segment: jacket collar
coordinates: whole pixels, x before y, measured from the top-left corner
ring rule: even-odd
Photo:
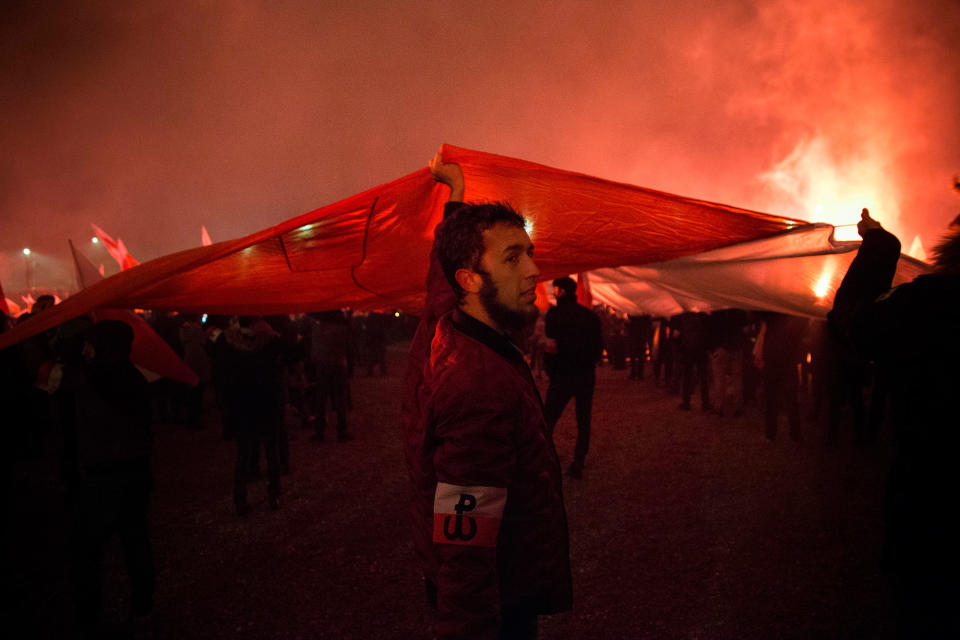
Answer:
[[[499,355],[510,361],[523,361],[523,355],[506,334],[499,333],[484,323],[457,308],[452,312],[451,319],[452,324],[457,330],[489,347]]]

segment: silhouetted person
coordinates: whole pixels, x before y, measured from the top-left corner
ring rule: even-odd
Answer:
[[[286,412],[291,400],[291,391],[290,387],[291,373],[304,357],[304,353],[299,341],[298,326],[286,315],[273,315],[265,318],[266,323],[277,333],[280,346],[277,375],[279,388],[278,400],[280,419],[278,426],[278,451],[280,470],[281,474],[287,475],[291,472],[290,463],[289,438],[286,427]]]
[[[206,349],[206,335],[201,322],[201,316],[197,314],[183,314],[183,322],[179,329],[179,339],[182,346],[184,361],[197,376],[198,380],[195,386],[185,385],[181,387],[184,396],[185,420],[187,429],[195,430],[203,428],[202,418],[204,393],[211,377],[211,364]]]
[[[602,339],[600,319],[593,311],[579,304],[576,297],[577,284],[571,277],[556,279],[553,284],[557,297],[557,305],[546,312],[545,335],[556,341],[557,352],[548,373],[550,380],[544,405],[544,413],[550,437],[569,400],[574,398],[577,427],[577,436],[574,458],[567,471],[568,475],[577,478],[581,477],[589,447],[591,432],[591,418],[596,366],[602,356]]]
[[[7,605],[14,601],[10,595],[17,589],[22,589],[22,585],[13,583],[13,572],[8,569],[11,565],[11,560],[18,551],[14,548],[12,532],[16,520],[10,517],[11,510],[14,461],[24,456],[27,449],[27,430],[29,425],[27,407],[23,401],[30,389],[31,381],[28,369],[23,357],[21,345],[15,344],[0,351],[0,405],[4,411],[4,425],[6,429],[5,446],[0,449],[0,509],[5,515],[0,521],[0,556],[0,580],[2,584],[1,597]],[[9,317],[0,308],[0,335],[9,329]]]
[[[627,328],[627,338],[628,354],[631,363],[629,379],[643,380],[648,347],[651,339],[651,317],[647,315],[638,316],[634,315],[629,317]]]
[[[716,310],[710,314],[711,334],[714,343],[710,362],[713,381],[711,393],[712,402],[718,415],[733,416],[742,414],[742,353],[746,346],[746,338],[743,331],[747,321],[746,312],[739,309]]]
[[[829,342],[825,360],[827,383],[828,421],[828,441],[832,444],[838,444],[844,406],[849,406],[852,410],[854,425],[854,437],[858,440],[862,439],[866,431],[866,409],[863,393],[863,388],[868,376],[869,362],[833,331],[828,331],[827,338]]]
[[[39,456],[43,449],[43,444],[53,425],[53,413],[54,401],[44,388],[56,355],[51,347],[56,330],[52,329],[30,337],[21,343],[21,353],[28,370],[31,384],[25,397],[19,402],[25,402],[29,408],[30,421],[27,427],[27,451],[30,456]],[[24,321],[25,316],[20,316],[19,321]]]
[[[659,318],[656,332],[657,336],[657,350],[654,362],[654,378],[659,384],[662,380],[665,386],[671,387],[673,379],[675,354],[674,324],[676,316]]]
[[[70,384],[71,376],[78,380],[83,380],[82,376],[73,374],[85,370],[92,355],[94,339],[94,322],[87,316],[79,316],[59,325],[50,332],[51,337],[50,342],[53,359],[51,363],[51,371],[66,371],[67,384],[57,384],[55,372],[50,374],[44,392],[50,394],[59,433],[62,438],[62,445],[60,461],[60,475],[68,494],[72,493],[79,484],[82,474],[79,451],[79,435],[78,398],[83,384]]]
[[[185,396],[183,388],[185,384],[166,378],[161,378],[151,383],[151,387],[157,407],[158,419],[165,423],[170,422],[183,423],[186,412],[184,404]],[[184,358],[184,350],[180,338],[181,319],[173,313],[163,312],[154,312],[151,317],[151,325],[154,330],[179,357]]]
[[[701,408],[704,411],[712,410],[709,394],[710,379],[709,362],[709,338],[706,313],[688,312],[680,315],[680,329],[679,344],[680,360],[682,371],[682,401],[679,409],[687,410],[691,409],[690,400],[696,385],[700,386]]]
[[[608,360],[613,370],[626,370],[627,344],[625,321],[615,311],[603,312],[597,317],[601,317],[602,336],[601,349],[606,349]]]
[[[224,441],[233,439],[233,435],[229,430],[229,422],[225,419],[226,403],[226,384],[229,377],[229,358],[224,354],[229,348],[226,333],[230,326],[231,317],[224,315],[210,315],[205,328],[206,340],[204,345],[210,364],[210,375],[216,404],[220,414],[222,436]]]
[[[889,290],[900,255],[900,241],[881,227],[864,208],[858,230],[864,240],[835,297],[829,321],[838,338],[865,359],[873,359],[887,367],[890,376],[891,411],[895,440],[895,457],[887,485],[883,565],[894,580],[899,638],[960,638],[960,530],[955,510],[960,473],[956,460],[960,445],[956,406],[960,372],[960,215],[934,251],[934,272]]]
[[[42,312],[55,306],[56,301],[54,296],[49,294],[44,294],[39,296],[38,296],[31,308],[31,315],[35,315],[38,313]]]
[[[537,317],[532,326],[526,333],[526,352],[528,353],[531,371],[538,379],[542,378],[545,368],[547,341],[545,334],[545,310],[540,310]]]
[[[106,320],[94,326],[94,360],[86,367],[66,364],[61,387],[74,392],[76,401],[77,460],[78,477],[72,492],[73,550],[78,612],[82,628],[87,635],[95,633],[100,613],[101,563],[104,546],[112,534],[118,534],[122,546],[131,588],[131,614],[137,618],[151,612],[155,585],[155,571],[147,517],[149,496],[153,485],[150,461],[152,407],[146,380],[129,359],[134,334],[132,328],[122,321]]]
[[[385,313],[372,312],[366,317],[363,328],[364,350],[368,376],[373,376],[375,368],[379,369],[379,376],[387,376],[386,357],[386,334],[389,317]]]
[[[282,400],[279,362],[281,345],[275,332],[264,322],[254,317],[244,316],[226,332],[228,348],[225,352],[227,377],[226,384],[226,419],[237,443],[237,457],[234,472],[234,502],[238,515],[244,515],[248,512],[247,495],[247,483],[255,476],[254,469],[259,456],[259,447],[263,446],[267,466],[268,482],[267,490],[270,509],[277,509],[279,505],[280,487],[279,428],[282,418]]]
[[[327,423],[327,405],[330,404],[337,419],[337,438],[341,443],[353,439],[348,431],[347,414],[348,410],[349,338],[350,327],[342,312],[337,310],[309,314],[312,320],[308,351],[315,372],[316,388],[314,410],[314,426],[315,432],[311,440],[323,442]]]
[[[315,370],[309,356],[309,336],[312,332],[312,318],[305,314],[296,318],[293,322],[293,326],[296,331],[296,345],[297,355],[293,364],[290,369],[290,380],[288,387],[290,394],[289,402],[293,409],[294,413],[300,420],[302,427],[311,427],[312,414],[314,409],[316,388],[315,379]]]
[[[828,328],[826,322],[821,320],[812,320],[808,326],[808,340],[806,341],[809,346],[811,358],[810,369],[810,407],[807,419],[814,422],[819,419],[824,403],[828,398],[829,354],[830,342]]]
[[[744,347],[742,353],[742,388],[743,394],[741,407],[745,408],[752,405],[756,402],[757,391],[760,381],[760,373],[756,365],[755,351],[756,351],[760,324],[753,313],[749,312],[741,330],[744,338]]]
[[[771,312],[766,316],[762,350],[762,375],[764,383],[765,410],[765,435],[770,440],[775,440],[779,415],[785,413],[789,422],[791,439],[801,440],[801,433],[798,400],[798,373],[797,368],[800,362],[802,349],[802,341],[808,322],[806,318]]]

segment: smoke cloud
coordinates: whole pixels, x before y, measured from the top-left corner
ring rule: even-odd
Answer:
[[[200,244],[201,224],[215,241],[241,236],[420,168],[443,141],[686,195],[806,219],[850,225],[865,205],[910,248],[917,238],[928,248],[959,209],[951,178],[960,171],[960,90],[955,73],[960,64],[960,10],[956,2],[845,1],[580,3],[560,2],[203,2],[73,3],[52,9],[30,2],[7,10],[0,28],[0,51],[9,62],[0,82],[4,97],[0,163],[0,278],[8,295],[27,286],[70,288],[74,283],[66,240],[70,237],[94,263],[117,269],[101,247],[90,244],[92,222],[123,242],[140,261]],[[29,266],[20,252],[25,245],[34,250]]]

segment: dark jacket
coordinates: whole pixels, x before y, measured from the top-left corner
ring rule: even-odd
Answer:
[[[460,318],[459,329],[452,321],[456,298],[439,265],[434,246],[427,281],[427,299],[418,329],[410,348],[404,380],[401,413],[407,463],[413,489],[414,543],[428,583],[437,589],[437,637],[464,637],[493,638],[497,634],[501,606],[517,605],[543,613],[571,608],[571,581],[566,518],[562,498],[560,468],[551,441],[545,435],[541,401],[521,355],[504,338],[470,317]],[[505,496],[493,546],[434,542],[434,534],[458,530],[455,514],[434,512],[438,498],[438,482],[447,487],[486,487]],[[463,533],[469,533],[470,512],[464,508]],[[447,203],[444,216],[454,214],[460,203]]]
[[[566,295],[559,298],[556,306],[549,309],[545,319],[545,335],[557,341],[557,353],[549,359],[548,374],[573,375],[592,371],[602,356],[602,328],[600,319],[593,311],[577,303],[576,298],[570,295]]]
[[[809,323],[807,318],[772,312],[766,316],[766,330],[763,343],[762,360],[765,368],[785,370],[795,367],[802,360],[803,337]]]
[[[232,433],[272,432],[282,424],[283,404],[281,370],[282,343],[276,335],[271,333],[264,323],[253,328],[243,329],[232,327],[227,331],[220,355],[224,372],[224,420]]]
[[[562,495],[560,465],[545,426],[540,398],[521,353],[506,338],[458,310],[442,318],[436,331],[419,398],[424,411],[423,441],[417,466],[426,486],[434,489],[420,495],[421,525],[432,533],[429,542],[427,576],[438,588],[437,636],[441,637],[494,637],[498,628],[501,607],[523,607],[541,614],[569,610],[572,598],[567,524]],[[499,490],[505,501],[498,511],[477,511],[500,522],[494,541],[486,547],[478,535],[463,545],[447,534],[456,531],[453,511],[440,507],[438,485]],[[460,532],[469,533],[466,522]]]
[[[834,307],[829,316],[832,331],[860,356],[880,363],[891,376],[891,414],[895,428],[896,454],[887,489],[885,560],[888,568],[899,571],[936,566],[940,572],[960,571],[960,533],[953,509],[960,480],[955,458],[960,444],[956,405],[960,376],[960,275],[939,273],[922,276],[888,291],[899,258],[900,242],[891,234],[881,229],[869,231],[836,296]]]
[[[86,367],[69,366],[65,368],[62,389],[74,392],[76,401],[76,416],[78,469],[83,472],[122,468],[126,465],[148,465],[151,446],[152,403],[147,383],[141,372],[128,360],[113,362],[102,362],[98,360]]]

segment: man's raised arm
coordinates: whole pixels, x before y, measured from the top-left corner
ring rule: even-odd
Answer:
[[[430,161],[428,166],[430,170],[431,175],[435,181],[445,184],[450,188],[450,194],[449,201],[454,202],[463,202],[465,191],[465,185],[462,170],[458,164],[448,163],[444,163],[439,150]]]

